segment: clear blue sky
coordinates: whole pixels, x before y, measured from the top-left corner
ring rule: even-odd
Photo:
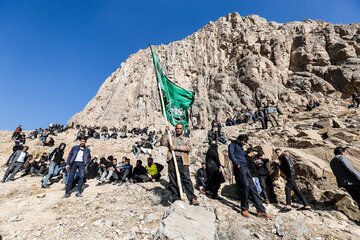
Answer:
[[[99,0],[95,1],[89,0],[0,0],[0,130],[13,130],[18,124],[22,124],[24,129],[33,129],[46,126],[52,122],[66,123],[71,116],[82,110],[95,94],[105,79],[114,71],[132,54],[147,47],[148,41],[155,45],[168,43],[182,39],[196,31],[206,24],[232,12],[237,12],[241,15],[257,14],[271,21],[284,22],[308,19],[319,19],[333,23],[349,23],[360,22],[360,0],[307,0],[297,1],[293,0],[275,1],[205,0],[121,0]]]

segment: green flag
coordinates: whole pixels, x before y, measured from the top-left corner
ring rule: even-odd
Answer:
[[[166,117],[169,122],[174,126],[179,123],[183,124],[185,130],[188,126],[188,110],[192,105],[194,101],[195,97],[195,93],[184,89],[178,86],[168,79],[163,72],[156,54],[153,50],[150,44],[149,44],[152,53],[156,76],[157,81],[160,86],[162,96],[164,101]],[[162,114],[165,111],[162,109]],[[162,104],[161,103],[162,108],[163,108]]]

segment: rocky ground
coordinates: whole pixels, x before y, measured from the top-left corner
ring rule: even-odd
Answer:
[[[169,180],[164,176],[162,182],[152,183],[95,186],[97,180],[91,180],[86,183],[83,198],[77,198],[73,195],[68,199],[62,199],[64,184],[60,182],[53,184],[50,189],[40,189],[40,177],[22,177],[13,182],[0,185],[0,235],[5,239],[281,239],[360,239],[360,212],[346,193],[337,187],[329,165],[334,147],[340,145],[348,147],[348,156],[355,166],[360,170],[359,110],[338,110],[331,112],[323,108],[312,112],[285,115],[281,116],[281,127],[261,131],[258,124],[245,124],[223,128],[227,136],[231,140],[241,133],[247,133],[250,137],[250,144],[264,152],[266,157],[275,159],[272,153],[273,147],[282,147],[293,158],[297,170],[299,186],[313,205],[314,211],[301,211],[295,210],[298,206],[295,198],[294,210],[287,214],[278,212],[284,203],[284,182],[276,169],[272,168],[275,187],[280,203],[276,205],[266,204],[267,211],[276,217],[270,220],[258,218],[254,215],[249,220],[240,215],[240,206],[230,173],[226,174],[227,182],[222,186],[220,200],[212,200],[196,191],[199,198],[200,207],[195,207],[179,202],[169,206],[169,193],[166,189]],[[119,159],[124,155],[129,156],[134,164],[135,158],[130,152],[132,143],[138,139],[129,139],[122,140],[110,140],[106,142],[90,139],[88,143],[93,155],[104,156],[112,154]],[[193,174],[204,158],[207,148],[205,130],[192,131],[193,148],[190,169]],[[11,132],[0,132],[0,162],[2,166],[12,152]],[[67,143],[66,156],[75,142],[75,129],[55,136],[56,145],[63,141]],[[51,149],[41,146],[38,140],[28,140],[29,152],[34,155]],[[157,147],[153,154],[156,161],[165,164],[166,147]],[[224,154],[227,168],[231,169],[226,150],[227,145],[221,145],[220,149]],[[3,176],[6,167],[0,167],[0,175]],[[255,209],[251,207],[250,211],[255,214]]]

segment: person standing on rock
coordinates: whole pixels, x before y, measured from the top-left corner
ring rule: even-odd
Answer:
[[[58,148],[53,149],[49,155],[50,164],[49,167],[48,173],[42,182],[42,188],[48,188],[47,183],[51,177],[56,175],[57,173],[58,175],[58,170],[60,166],[60,163],[63,157],[65,146],[66,148],[66,144],[65,143],[61,143]]]
[[[14,178],[17,173],[24,165],[28,159],[29,157],[29,153],[26,151],[30,148],[28,146],[24,146],[22,150],[18,150],[13,154],[9,160],[9,166],[2,180],[3,184],[5,182],[11,171],[12,171],[12,173],[7,181],[14,181]]]
[[[173,145],[171,147],[168,136],[169,126],[165,127],[165,133],[161,139],[162,145],[168,147],[169,149],[167,156],[168,168],[168,172],[170,183],[169,188],[173,197],[174,201],[178,200],[180,199],[174,162],[171,151],[174,151],[178,167],[179,172],[184,188],[186,194],[188,199],[192,205],[198,205],[197,198],[194,193],[194,190],[192,182],[190,178],[189,167],[190,162],[189,159],[189,153],[191,150],[191,142],[190,138],[183,136],[184,126],[180,123],[176,125],[175,132],[176,133],[175,137],[172,137],[172,141]]]
[[[296,176],[295,169],[291,160],[289,156],[284,153],[278,148],[274,150],[280,161],[280,165],[279,166],[282,171],[286,177],[286,184],[285,189],[286,199],[286,203],[285,207],[280,210],[283,212],[291,211],[292,207],[291,206],[291,192],[294,191],[294,192],[299,198],[302,203],[303,203],[304,207],[301,208],[301,210],[311,210],[311,207],[297,186],[296,182],[295,181]]]
[[[85,166],[90,162],[91,158],[91,153],[89,148],[85,146],[86,142],[88,141],[84,137],[80,139],[80,145],[76,146],[73,147],[70,152],[66,163],[66,170],[70,169],[69,178],[69,179],[66,185],[66,190],[65,194],[62,198],[66,198],[70,197],[70,193],[72,188],[74,178],[76,170],[78,170],[79,177],[79,181],[78,183],[76,196],[78,197],[82,197],[82,186],[84,181],[85,175]]]
[[[274,217],[268,214],[267,215],[265,208],[262,203],[257,191],[256,187],[252,179],[248,166],[243,147],[248,142],[248,136],[244,134],[240,134],[236,140],[229,144],[228,149],[228,153],[229,157],[233,164],[233,171],[235,178],[237,184],[241,194],[241,214],[245,217],[250,217],[248,210],[249,208],[249,197],[251,197],[255,207],[257,211],[257,216],[261,217],[270,218]]]
[[[344,187],[346,190],[358,205],[360,210],[360,172],[354,167],[346,156],[345,148],[341,147],[337,147],[334,151],[335,157],[330,161],[330,166],[335,176],[337,181],[338,187]]]
[[[273,128],[274,127],[278,127],[279,125],[277,117],[277,111],[275,107],[270,105],[268,102],[265,112],[266,114],[266,116],[270,122]]]
[[[210,146],[206,154],[206,160],[205,158],[206,166],[206,172],[207,176],[206,189],[207,190],[211,192],[211,198],[215,199],[218,198],[218,191],[220,187],[221,183],[225,181],[224,177],[221,171],[221,168],[225,169],[224,168],[220,161],[220,158],[223,158],[223,155],[218,151],[218,147],[216,143],[216,141],[213,141]]]

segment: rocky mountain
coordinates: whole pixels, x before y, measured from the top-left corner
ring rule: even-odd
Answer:
[[[328,23],[318,20],[305,20],[301,22],[280,23],[270,22],[256,15],[242,17],[236,12],[220,18],[215,22],[210,22],[198,31],[182,40],[165,45],[154,46],[166,74],[177,84],[196,93],[196,99],[191,111],[192,124],[207,125],[212,120],[224,121],[226,117],[245,107],[255,108],[268,102],[278,104],[286,110],[300,109],[311,99],[316,99],[323,105],[332,107],[344,106],[344,102],[356,89],[360,90],[360,24],[341,25]],[[72,117],[69,121],[89,125],[102,125],[119,127],[125,124],[131,127],[139,127],[147,124],[155,129],[160,127],[159,120],[161,116],[154,70],[150,50],[144,49],[130,56],[103,84],[96,95],[83,110]]]

